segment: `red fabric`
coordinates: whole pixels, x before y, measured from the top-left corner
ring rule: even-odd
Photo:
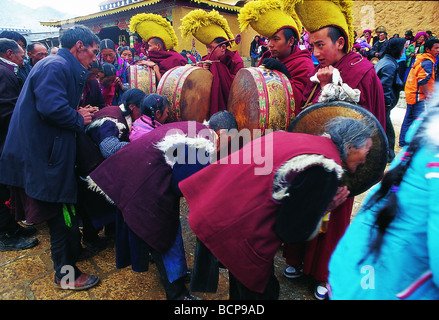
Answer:
[[[115,87],[116,83],[114,82],[110,85],[102,88],[102,95],[104,99],[105,106],[109,106],[113,104],[112,103],[115,93],[116,89]]]
[[[173,50],[166,51],[148,51],[148,58],[152,61],[158,64],[160,73],[162,75],[167,71],[175,67],[179,66],[183,66],[187,64],[187,60],[179,53]]]
[[[188,219],[190,227],[196,235],[234,276],[249,289],[256,292],[263,292],[270,276],[273,259],[282,241],[274,231],[277,210],[280,203],[275,201],[272,197],[272,190],[274,177],[279,167],[288,160],[300,154],[321,154],[328,158],[333,159],[340,164],[340,156],[335,146],[329,138],[304,134],[277,131],[247,143],[243,148],[218,162],[212,164],[190,177],[180,182],[179,186],[188,203],[190,213]],[[261,155],[263,151],[272,158],[273,167],[268,168],[265,175],[256,174],[255,169],[264,167],[264,160]],[[252,157],[247,161],[243,161],[243,155]],[[236,164],[236,156],[240,158],[242,163]],[[265,148],[272,146],[272,150]],[[255,150],[262,150],[258,154]],[[220,163],[227,163],[231,165],[225,165]]]
[[[304,273],[312,276],[319,281],[327,281],[328,277],[328,266],[330,258],[338,242],[343,235],[350,221],[354,199],[352,196],[334,210],[332,211],[326,235],[321,234],[310,242],[293,245],[285,245],[284,250],[284,254],[287,264],[297,266],[304,262]],[[359,104],[372,113],[378,120],[385,130],[385,108],[384,95],[381,83],[377,76],[373,65],[366,59],[356,53],[351,52],[343,57],[334,67],[340,71],[343,82],[348,84],[351,88],[358,88],[361,92]],[[309,80],[303,95],[302,105],[304,105],[315,85]],[[321,90],[317,89],[312,99],[312,103],[317,103]],[[320,66],[317,66],[312,74],[317,72]]]
[[[291,76],[290,81],[292,87],[295,104],[295,115],[297,116],[301,110],[300,106],[303,98],[303,92],[308,81],[311,76],[314,69],[314,65],[311,56],[310,52],[307,50],[301,50],[298,46],[294,46],[292,52],[289,56],[284,59],[277,59],[286,66]],[[260,66],[265,58],[271,58],[271,54],[268,50],[261,58],[259,64]]]
[[[358,104],[371,112],[377,119],[382,126],[384,131],[386,126],[385,105],[384,94],[381,83],[375,71],[373,64],[365,58],[358,54],[353,52],[350,52],[344,56],[341,60],[334,65],[340,72],[343,82],[347,84],[353,89],[357,88],[361,91],[360,100]],[[303,95],[302,106],[305,104],[315,85],[308,79],[306,87]],[[319,86],[313,95],[312,102],[316,104],[321,93]],[[312,75],[316,73],[320,67],[320,65],[315,67]]]
[[[319,234],[317,237],[310,241],[296,244],[290,244],[284,246],[283,254],[288,265],[297,266],[303,264],[303,270],[304,274],[313,276],[316,281],[327,281],[328,277],[328,264],[331,256],[339,240],[340,240],[349,224],[354,201],[354,197],[350,197],[343,203],[331,212],[330,220],[329,220],[327,232]]]
[[[210,67],[210,70],[213,75],[212,91],[211,96],[211,103],[210,116],[219,111],[226,110],[231,85],[237,72],[244,67],[244,63],[241,57],[237,51],[226,50],[225,54],[220,58],[220,62],[213,63]],[[208,59],[208,55],[202,58],[202,61]]]

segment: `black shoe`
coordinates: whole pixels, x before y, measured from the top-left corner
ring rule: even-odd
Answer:
[[[28,226],[24,227],[20,226],[19,227],[15,233],[15,235],[19,236],[28,237],[36,233],[37,232],[37,228],[33,226]]]
[[[96,240],[92,241],[83,240],[83,242],[87,249],[93,253],[96,254],[101,251],[105,249],[109,244],[109,239],[106,237],[98,237]]]
[[[38,239],[34,238],[21,236],[17,235],[10,236],[6,234],[4,234],[4,235],[0,237],[0,251],[15,251],[29,249],[35,246],[39,243]]]

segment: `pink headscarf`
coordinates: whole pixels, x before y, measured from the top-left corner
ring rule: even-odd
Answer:
[[[420,32],[418,32],[415,37],[414,39],[416,42],[418,38],[422,36],[424,36],[424,37],[426,40],[428,36],[426,32],[422,31]]]

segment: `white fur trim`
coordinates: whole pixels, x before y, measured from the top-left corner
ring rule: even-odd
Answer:
[[[337,174],[337,178],[340,180],[344,172],[343,168],[332,159],[327,158],[322,155],[312,154],[304,154],[295,157],[291,159],[286,162],[277,170],[274,181],[273,188],[273,193],[272,195],[274,199],[279,201],[285,197],[290,196],[287,192],[289,184],[286,180],[287,175],[292,171],[298,172],[303,170],[311,166],[318,165],[322,166],[329,172],[333,171]]]
[[[166,135],[160,142],[159,142],[154,146],[158,149],[161,150],[164,154],[165,159],[168,165],[172,167],[177,161],[178,157],[173,157],[173,152],[177,146],[182,144],[186,145],[190,148],[201,149],[205,149],[209,153],[211,162],[214,154],[216,150],[214,142],[213,142],[205,137],[200,136],[194,137],[188,137],[187,135],[179,134]]]
[[[108,202],[114,205],[114,203],[112,199],[98,186],[90,176],[87,176],[86,180],[88,184],[88,189],[101,194],[105,197]]]

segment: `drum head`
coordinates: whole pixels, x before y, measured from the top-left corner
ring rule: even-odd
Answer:
[[[372,138],[373,145],[367,157],[365,165],[360,165],[354,174],[346,171],[341,180],[341,186],[347,186],[350,191],[350,196],[355,196],[364,192],[379,181],[382,177],[387,164],[388,154],[388,143],[387,138],[383,129],[375,116],[363,107],[345,102],[338,101],[323,103],[317,103],[303,110],[293,121],[287,131],[293,132],[320,135],[324,133],[324,128],[327,121],[338,116],[350,117],[356,119],[365,118],[375,123],[376,130]]]

